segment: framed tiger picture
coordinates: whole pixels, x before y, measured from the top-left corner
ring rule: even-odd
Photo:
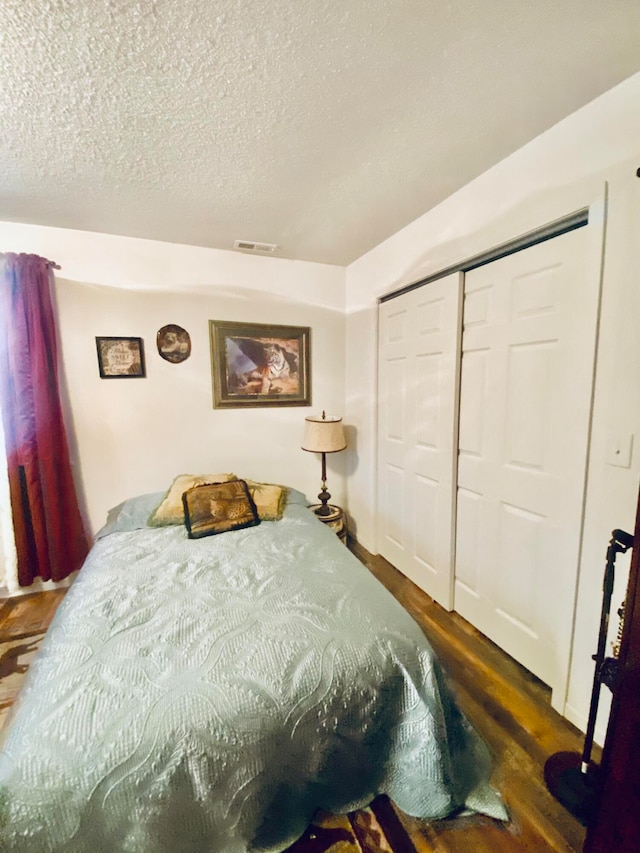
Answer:
[[[214,408],[264,407],[271,406],[307,406],[311,404],[310,348],[310,327],[256,324],[209,320]]]

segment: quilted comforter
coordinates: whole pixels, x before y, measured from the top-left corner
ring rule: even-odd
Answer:
[[[384,792],[407,814],[433,819],[466,807],[504,818],[503,805],[488,784],[488,754],[454,705],[435,658],[421,630],[388,592],[305,506],[293,496],[281,521],[192,541],[183,526],[146,528],[143,521],[160,496],[150,495],[127,501],[100,535],[46,635],[6,730],[0,761],[0,849],[6,851],[84,853],[230,853],[283,850],[302,833],[317,807],[341,813],[363,806]]]

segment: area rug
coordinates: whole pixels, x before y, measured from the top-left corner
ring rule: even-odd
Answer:
[[[375,799],[369,807],[342,816],[318,811],[304,834],[295,844],[288,848],[287,853],[408,853],[415,850],[399,821],[387,797],[382,796]]]
[[[33,636],[17,639],[13,639],[6,642],[0,642],[0,732],[3,727],[9,714],[10,708],[17,696],[28,668],[39,646],[44,634],[38,634]]]

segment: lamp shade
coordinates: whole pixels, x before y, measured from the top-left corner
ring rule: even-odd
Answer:
[[[337,416],[325,416],[324,411],[321,417],[310,416],[305,418],[305,426],[302,443],[302,449],[306,451],[328,453],[344,450],[347,445],[341,417]]]

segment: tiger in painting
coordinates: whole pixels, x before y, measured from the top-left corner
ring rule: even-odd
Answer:
[[[251,378],[258,379],[261,381],[260,394],[268,394],[271,389],[273,381],[277,379],[282,380],[287,379],[291,371],[291,366],[285,355],[285,350],[280,346],[276,344],[264,345],[264,364],[251,374]]]
[[[255,340],[243,339],[236,339],[236,343],[245,355],[251,358],[254,365],[253,369],[237,376],[238,389],[254,383],[260,383],[255,393],[266,394],[278,394],[282,389],[273,382],[284,382],[297,374],[297,359],[295,355],[280,345],[274,342],[259,343]]]

